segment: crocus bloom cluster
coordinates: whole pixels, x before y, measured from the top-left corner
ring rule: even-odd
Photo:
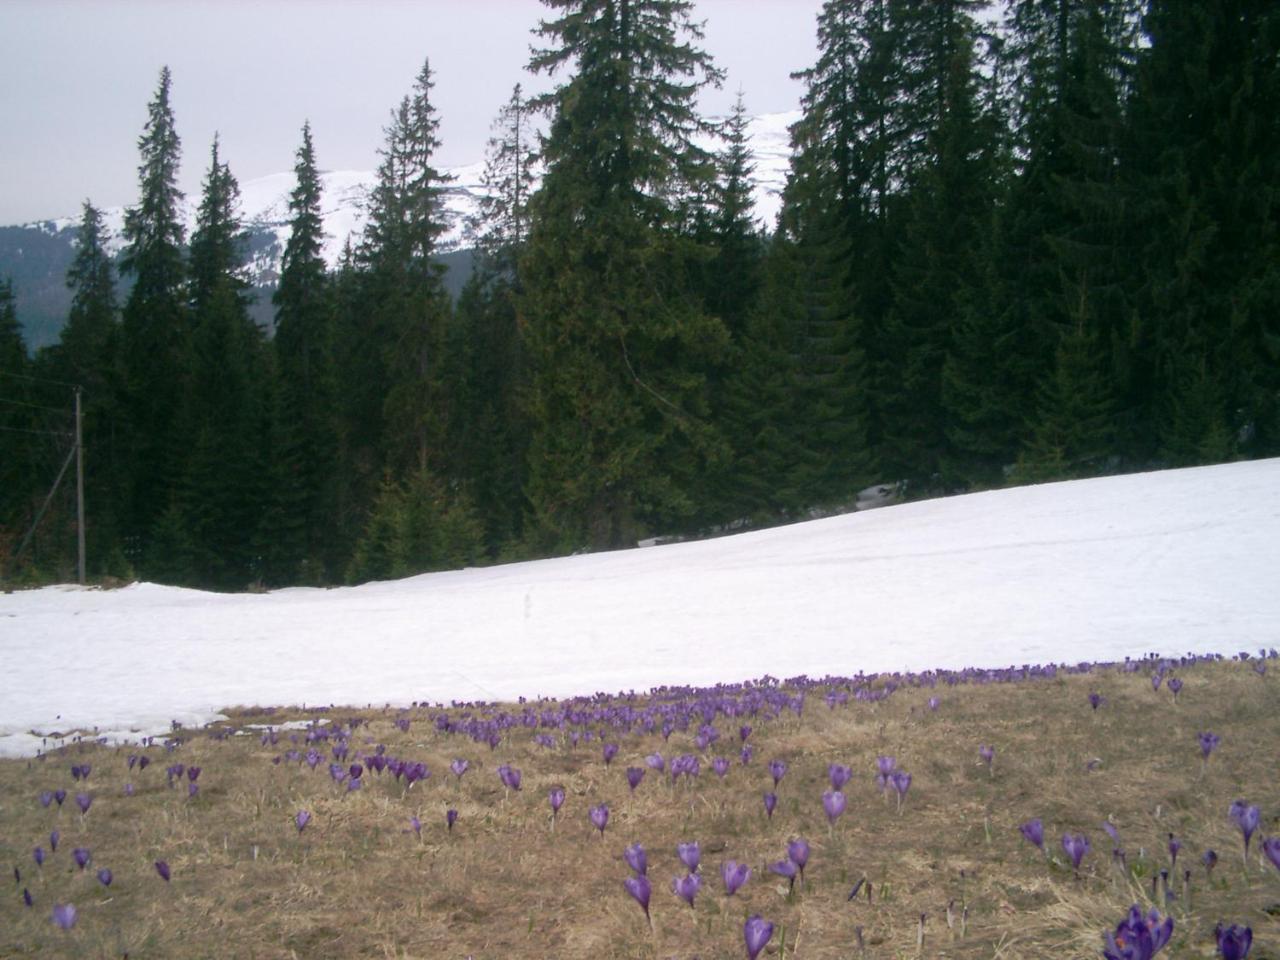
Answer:
[[[1225,928],[1219,923],[1215,930],[1218,951],[1223,960],[1246,960],[1252,943],[1252,931],[1250,927],[1241,927],[1234,925]]]
[[[1169,942],[1174,926],[1172,917],[1167,917],[1162,921],[1154,908],[1144,917],[1139,906],[1135,904],[1131,908],[1128,915],[1116,928],[1115,932],[1105,934],[1103,955],[1108,960],[1149,960]]]

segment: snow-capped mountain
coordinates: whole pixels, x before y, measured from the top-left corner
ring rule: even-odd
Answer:
[[[256,284],[267,285],[274,281],[289,231],[289,196],[295,182],[292,171],[247,180],[240,185],[242,219],[252,234],[274,236],[274,243],[255,243],[256,254],[249,270]],[[747,131],[756,169],[753,175],[757,219],[772,225],[778,214],[790,156],[788,127],[799,118],[798,112],[757,116],[750,121]],[[322,204],[326,237],[324,255],[330,266],[335,265],[348,238],[357,239],[364,229],[369,195],[377,179],[374,171],[328,171],[322,173]],[[454,179],[446,191],[446,213],[451,228],[441,241],[442,253],[464,248],[468,242],[465,230],[467,219],[476,213],[485,189],[483,183],[484,163],[480,161],[443,171]],[[123,245],[124,208],[118,207],[104,211],[104,220],[109,232],[109,249],[116,253]],[[66,217],[31,225],[57,235],[77,227],[78,218]],[[189,234],[194,229],[197,198],[187,197],[184,214]]]
[[[63,281],[72,257],[78,215],[0,228],[0,274],[14,279],[18,312],[29,346],[36,348],[55,341],[70,300]],[[241,214],[250,236],[249,280],[262,294],[274,288],[289,233],[288,200],[296,180],[291,170],[241,182]],[[760,223],[771,227],[777,219],[790,158],[789,126],[799,118],[798,111],[757,116],[749,122],[747,132],[754,163],[755,215]],[[324,255],[331,267],[336,264],[348,239],[356,240],[364,229],[369,195],[375,181],[375,171],[328,171],[321,174],[325,238]],[[464,224],[476,211],[483,192],[483,160],[444,171],[454,177],[445,197],[450,229],[441,242],[442,253],[464,250],[469,244]],[[108,249],[117,253],[123,246],[124,207],[103,210]],[[184,213],[189,234],[194,227],[198,197],[187,197]],[[269,295],[259,295],[259,303],[269,305]]]

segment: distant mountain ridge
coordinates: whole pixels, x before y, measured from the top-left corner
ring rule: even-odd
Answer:
[[[18,317],[30,350],[56,342],[71,301],[64,279],[73,258],[78,215],[0,227],[0,276],[13,279]],[[241,216],[249,234],[249,276],[256,294],[255,319],[268,325],[272,319],[271,295],[278,281],[281,259],[289,234],[289,196],[295,181],[291,171],[241,182]],[[772,227],[777,217],[790,160],[789,126],[799,119],[799,112],[755,116],[748,124],[748,138],[755,166],[755,215],[759,221]],[[368,198],[377,178],[374,171],[333,171],[322,173],[322,205],[326,238],[323,253],[331,268],[337,263],[347,239],[358,238],[364,229]],[[440,243],[441,259],[451,267],[447,285],[456,293],[471,269],[465,222],[476,212],[483,193],[483,161],[445,170],[455,178],[446,191],[445,208],[451,226]],[[108,249],[117,254],[123,247],[124,206],[103,209]],[[194,225],[198,197],[187,197],[183,209],[189,235]]]

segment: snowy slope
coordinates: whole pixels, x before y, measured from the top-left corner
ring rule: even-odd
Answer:
[[[335,590],[289,589],[266,595],[220,595],[142,584],[111,593],[63,587],[0,596],[0,753],[34,753],[40,743],[26,732],[98,727],[115,735],[166,729],[171,718],[202,722],[227,705],[406,703],[642,689],[658,684],[732,681],[761,676],[1077,661],[1147,653],[1232,652],[1276,645],[1280,617],[1280,459],[1008,490],[911,504],[708,541],[445,573]]]

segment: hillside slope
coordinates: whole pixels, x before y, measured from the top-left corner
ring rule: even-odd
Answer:
[[[197,723],[229,705],[409,703],[642,689],[661,684],[709,684],[761,676],[1061,662],[1147,653],[1233,652],[1275,646],[1280,625],[1280,459],[1029,487],[915,503],[714,540],[428,575],[341,590],[291,589],[264,595],[217,595],[141,583],[113,593],[64,587],[0,596],[0,753],[31,752],[40,745],[26,731],[164,729],[171,718]]]

